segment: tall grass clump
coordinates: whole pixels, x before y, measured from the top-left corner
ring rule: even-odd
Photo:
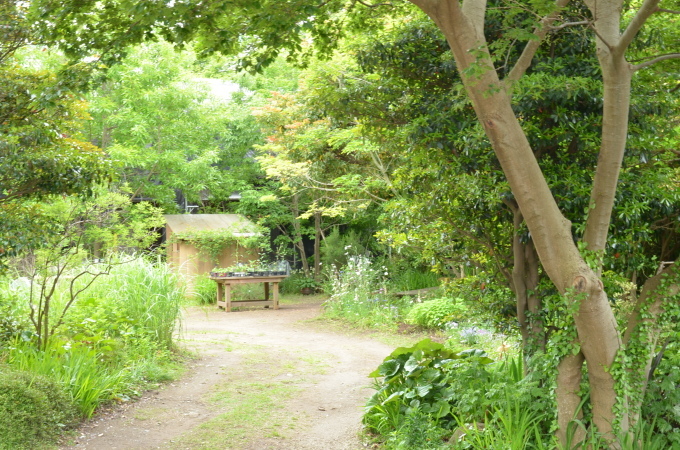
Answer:
[[[81,416],[87,418],[91,417],[98,405],[115,397],[125,388],[128,375],[127,371],[123,368],[112,367],[101,363],[100,359],[102,355],[82,345],[73,346],[53,339],[45,351],[39,350],[29,343],[19,341],[7,352],[7,361],[10,366],[24,373],[30,373],[34,376],[43,376],[55,383],[68,394],[72,404],[76,406]]]
[[[361,256],[351,256],[344,267],[331,275],[330,283],[331,297],[324,305],[324,314],[330,318],[342,319],[360,327],[387,328],[395,328],[402,315],[405,304],[410,304],[410,300],[401,300],[390,298],[386,293],[387,273],[384,268],[376,269],[367,257]]]
[[[163,261],[138,258],[130,262],[112,267],[110,275],[100,278],[87,290],[70,315],[69,324],[72,331],[105,333],[106,337],[122,338],[128,341],[132,338],[148,340],[163,349],[171,349],[173,345],[173,337],[179,325],[179,320],[184,293],[180,287],[176,276]]]
[[[393,273],[391,277],[390,289],[397,292],[423,289],[437,287],[440,285],[439,276],[430,270],[425,270],[418,268],[408,267],[401,270],[392,270]]]
[[[200,305],[208,305],[216,303],[216,283],[206,275],[200,275],[195,278],[192,296],[193,301]]]

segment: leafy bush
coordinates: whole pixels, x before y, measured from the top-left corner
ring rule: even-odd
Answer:
[[[520,356],[496,364],[480,350],[453,351],[426,338],[411,348],[397,348],[370,376],[383,379],[375,382],[376,391],[367,403],[363,420],[368,430],[378,434],[395,448],[404,448],[409,439],[404,433],[412,428],[409,422],[418,421],[423,432],[422,438],[430,444],[414,448],[438,448],[443,443],[432,441],[433,437],[452,436],[454,429],[483,422],[501,430],[494,439],[498,446],[476,447],[470,444],[473,439],[458,443],[465,448],[505,448],[503,439],[508,438],[524,444],[529,440],[540,449],[543,440],[550,440],[549,429],[554,418],[545,415],[545,411],[551,411],[550,396],[535,374],[524,378]]]
[[[450,447],[444,443],[444,438],[447,433],[434,422],[432,421],[430,416],[416,408],[406,415],[400,427],[392,433],[386,443],[387,448],[398,450],[432,450]]]
[[[467,312],[467,308],[462,303],[462,299],[453,299],[444,297],[436,299],[428,300],[414,305],[407,314],[405,321],[411,324],[418,325],[422,327],[435,329],[442,328],[448,323],[454,321],[456,322],[461,320]]]
[[[77,416],[75,407],[70,403],[68,395],[60,385],[46,377],[22,371],[10,370],[3,366],[0,370],[0,449],[17,449],[40,448],[55,440],[63,429],[73,424]]]
[[[27,291],[27,285],[26,279],[19,278],[11,283],[7,279],[3,278],[0,282],[0,349],[6,343],[18,338],[25,339],[30,339],[33,334],[33,327],[28,318],[28,313],[27,308],[22,308],[19,304],[19,296],[17,291]]]
[[[451,279],[443,286],[448,297],[463,299],[465,304],[475,311],[475,315],[478,320],[493,323],[496,329],[513,330],[517,327],[516,308],[516,303],[513,292],[503,283],[483,275],[471,275],[461,279]]]
[[[329,269],[332,267],[342,267],[348,264],[348,261],[351,255],[363,255],[366,251],[365,245],[361,243],[361,238],[357,232],[353,230],[349,230],[346,234],[341,235],[338,227],[335,227],[326,237],[322,242],[320,247],[322,267]]]
[[[410,348],[400,347],[387,357],[377,370],[371,373],[371,378],[384,377],[382,381],[376,384],[377,392],[368,400],[364,422],[369,428],[382,433],[400,426],[405,416],[415,410],[428,414],[441,423],[454,422],[452,408],[463,393],[454,388],[455,380],[464,372],[475,372],[474,378],[480,383],[489,378],[488,371],[483,367],[493,362],[484,352],[473,350],[455,352],[426,338]],[[477,391],[470,386],[470,391]]]

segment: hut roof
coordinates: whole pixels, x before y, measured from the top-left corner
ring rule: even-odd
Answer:
[[[179,214],[175,215],[165,215],[167,225],[171,228],[174,233],[181,233],[193,231],[213,230],[226,229],[239,230],[233,233],[236,236],[241,236],[245,237],[258,235],[257,226],[245,217],[239,214]]]

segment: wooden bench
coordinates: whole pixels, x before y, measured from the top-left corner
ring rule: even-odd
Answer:
[[[275,309],[279,309],[279,284],[287,275],[278,275],[276,276],[252,276],[230,277],[209,277],[217,283],[217,306],[224,308],[226,312],[231,312],[232,307],[243,306],[271,306]],[[249,284],[255,283],[263,283],[264,287],[264,299],[248,300],[236,300],[232,299],[231,287],[234,285]],[[270,282],[272,287],[272,299],[270,299]]]

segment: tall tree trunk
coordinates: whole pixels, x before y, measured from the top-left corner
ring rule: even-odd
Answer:
[[[571,421],[582,418],[582,412],[580,408],[582,400],[579,394],[582,377],[582,368],[584,361],[584,354],[580,351],[574,355],[570,354],[564,357],[559,363],[557,369],[556,395],[558,406],[557,416],[558,422],[558,426],[557,435],[560,448],[569,449],[574,448],[576,444],[582,441],[586,434],[586,430]]]
[[[560,293],[565,295],[567,309],[575,311],[574,318],[581,350],[587,362],[593,412],[593,422],[600,432],[611,437],[612,426],[616,421],[614,406],[616,400],[615,381],[607,369],[613,362],[621,343],[615,319],[599,276],[585,262],[574,242],[570,223],[561,213],[553,197],[526,137],[512,109],[511,98],[498,78],[485,43],[484,31],[485,1],[468,0],[461,6],[457,0],[413,1],[432,18],[444,34],[451,48],[463,81],[479,121],[484,128],[508,181],[529,229],[542,265]],[[577,414],[573,404],[558,391],[558,411],[562,416],[561,423]],[[623,426],[628,426],[624,417]]]
[[[294,194],[292,198],[292,211],[293,217],[292,221],[293,231],[293,241],[294,245],[298,250],[300,256],[304,274],[308,277],[310,272],[301,229],[301,225],[299,217],[300,213],[299,208],[299,194]]]
[[[523,243],[519,234],[520,227],[523,222],[523,218],[519,208],[512,206],[514,232],[512,249],[514,258],[512,277],[512,283],[516,301],[518,322],[522,338],[523,349],[527,356],[537,350],[545,350],[545,337],[542,320],[540,316],[541,302],[537,292],[539,277],[539,267],[537,255],[532,241]]]
[[[318,279],[320,275],[321,264],[320,257],[320,244],[322,236],[321,223],[321,214],[318,210],[314,214],[315,233],[314,250],[314,273],[315,279]]]

